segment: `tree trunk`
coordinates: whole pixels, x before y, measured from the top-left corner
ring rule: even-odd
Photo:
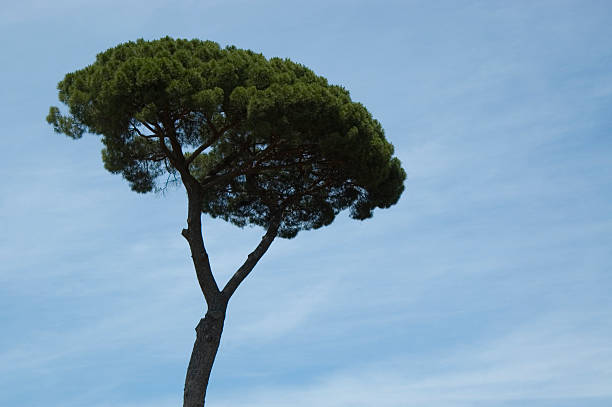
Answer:
[[[187,371],[184,390],[184,398],[183,407],[203,407],[205,403],[205,396],[212,368],[219,346],[228,303],[237,288],[249,274],[275,238],[280,224],[282,211],[272,219],[267,231],[254,251],[249,254],[247,259],[231,278],[221,292],[213,275],[203,241],[201,220],[202,208],[202,199],[197,182],[182,174],[188,193],[188,229],[183,229],[181,233],[188,241],[199,284],[206,301],[208,308],[205,318],[201,319],[196,328],[196,339]]]
[[[205,403],[205,397],[210,375],[214,360],[218,350],[224,323],[225,315],[225,311],[209,311],[196,327],[196,338],[186,376],[184,392],[184,407],[203,407]]]

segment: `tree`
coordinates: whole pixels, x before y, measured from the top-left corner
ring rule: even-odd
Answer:
[[[396,203],[402,193],[405,174],[398,159],[393,157],[393,146],[385,139],[382,127],[361,104],[353,102],[345,88],[332,85],[305,67],[287,59],[271,58],[231,46],[223,49],[211,41],[173,39],[168,37],[159,40],[128,42],[98,54],[93,64],[69,74],[58,84],[59,98],[70,110],[64,116],[57,107],[51,107],[47,120],[57,132],[76,139],[87,133],[100,135],[103,144],[102,157],[106,169],[113,173],[121,173],[135,192],[143,193],[161,190],[172,180],[185,186],[188,199],[187,227],[181,231],[189,246],[198,282],[208,309],[196,328],[196,339],[186,375],[184,394],[184,407],[203,406],[210,374],[220,341],[229,299],[268,249],[275,237],[292,238],[301,230],[315,229],[331,224],[338,212],[349,208],[351,217],[362,220],[371,217],[374,208],[387,208]],[[219,288],[211,269],[202,234],[202,213],[231,222],[238,226],[257,225],[266,229],[263,238],[223,288]]]

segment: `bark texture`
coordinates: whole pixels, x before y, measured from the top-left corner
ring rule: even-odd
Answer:
[[[225,315],[225,311],[209,311],[196,327],[196,337],[188,368],[185,382],[183,407],[203,407],[205,404],[205,396],[212,368],[219,346],[224,323]]]

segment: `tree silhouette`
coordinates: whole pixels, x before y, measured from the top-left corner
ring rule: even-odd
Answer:
[[[354,219],[368,219],[375,208],[386,208],[396,203],[402,193],[405,174],[398,159],[393,157],[393,146],[385,139],[382,127],[361,104],[353,102],[345,88],[332,85],[305,67],[286,59],[267,59],[260,54],[234,47],[223,48],[211,41],[173,39],[168,37],[159,40],[128,42],[98,54],[94,63],[65,77],[58,85],[59,98],[70,110],[64,116],[57,107],[51,107],[47,120],[57,132],[76,139],[87,133],[100,135],[103,144],[102,157],[106,169],[113,173],[121,173],[134,191],[142,193],[160,190],[171,178],[183,184],[188,196],[187,227],[181,231],[189,246],[198,281],[207,306],[206,316],[197,323],[195,343],[187,371],[184,392],[184,407],[203,406],[211,369],[218,349],[229,300],[270,246],[275,237],[292,238],[300,231],[328,226],[340,211],[348,209]],[[241,227],[252,223],[266,229],[263,238],[223,288],[219,288],[212,272],[202,234],[202,213],[221,218]]]

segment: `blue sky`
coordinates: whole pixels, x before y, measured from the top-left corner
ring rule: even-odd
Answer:
[[[110,1],[85,4],[75,0],[26,0],[1,6],[0,41],[3,53],[0,107],[3,155],[0,173],[5,184],[0,201],[0,406],[170,407],[180,405],[184,376],[197,322],[204,310],[185,242],[179,234],[186,218],[185,195],[179,188],[164,195],[135,195],[121,178],[102,169],[99,140],[92,136],[75,141],[54,134],[44,120],[49,105],[58,104],[55,86],[64,74],[90,64],[97,53],[124,41],[165,36],[208,39],[296,60],[347,89],[381,121],[409,175],[401,202],[362,223],[343,216],[323,230],[303,233],[291,241],[277,240],[232,301],[221,346],[209,388],[208,405],[270,407],[469,407],[596,407],[612,405],[612,217],[609,206],[612,201],[612,48],[611,3],[607,1],[239,1]],[[241,229],[207,218],[204,234],[218,280],[225,281],[260,239],[261,229]]]

